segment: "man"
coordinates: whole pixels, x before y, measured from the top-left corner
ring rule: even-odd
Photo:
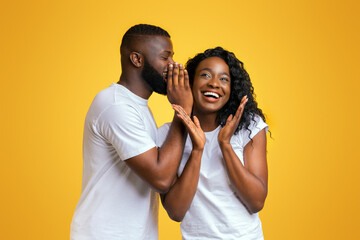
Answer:
[[[175,177],[182,153],[186,135],[185,128],[175,114],[165,145],[160,149],[156,149],[156,125],[152,115],[147,105],[147,100],[151,95],[153,91],[163,94],[167,92],[169,101],[173,104],[181,105],[190,114],[192,106],[192,97],[187,72],[183,70],[183,66],[173,62],[173,49],[169,34],[164,30],[156,26],[141,24],[129,29],[123,37],[120,50],[122,70],[119,82],[98,93],[90,107],[85,120],[83,151],[83,172],[82,193],[74,214],[71,226],[71,240],[96,239],[102,240],[123,239],[158,239],[157,219],[158,209],[158,195],[155,191],[163,193],[169,189]]]

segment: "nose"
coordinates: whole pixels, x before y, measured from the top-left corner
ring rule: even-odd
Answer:
[[[219,88],[220,85],[219,80],[218,78],[214,77],[213,77],[208,81],[208,85],[213,88]]]
[[[175,62],[172,57],[169,57],[169,62],[170,64],[174,64]]]

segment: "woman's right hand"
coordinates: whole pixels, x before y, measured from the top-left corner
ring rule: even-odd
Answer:
[[[172,104],[172,108],[176,111],[176,115],[180,118],[186,127],[191,139],[193,145],[193,149],[198,150],[203,150],[206,140],[205,134],[201,128],[200,123],[197,117],[193,115],[193,119],[192,121],[190,117],[182,107],[178,105]]]

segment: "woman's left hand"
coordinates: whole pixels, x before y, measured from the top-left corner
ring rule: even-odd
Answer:
[[[193,145],[193,149],[200,150],[202,151],[204,148],[206,140],[205,134],[201,128],[199,120],[196,116],[193,116],[193,122],[190,117],[182,107],[178,105],[173,104],[172,106],[174,110],[175,110],[177,115],[182,121],[187,129],[191,139]]]
[[[224,127],[223,126],[219,132],[218,137],[219,144],[230,143],[230,140],[239,124],[242,114],[244,110],[245,105],[248,100],[247,96],[245,95],[242,99],[240,104],[234,116],[231,114],[228,118]]]

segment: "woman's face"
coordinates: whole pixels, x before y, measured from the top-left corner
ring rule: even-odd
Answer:
[[[211,113],[218,112],[227,102],[229,100],[231,88],[231,81],[229,68],[225,61],[218,57],[209,57],[200,62],[196,69],[193,82],[192,89],[194,100],[194,109],[197,113],[201,112],[206,113]]]

